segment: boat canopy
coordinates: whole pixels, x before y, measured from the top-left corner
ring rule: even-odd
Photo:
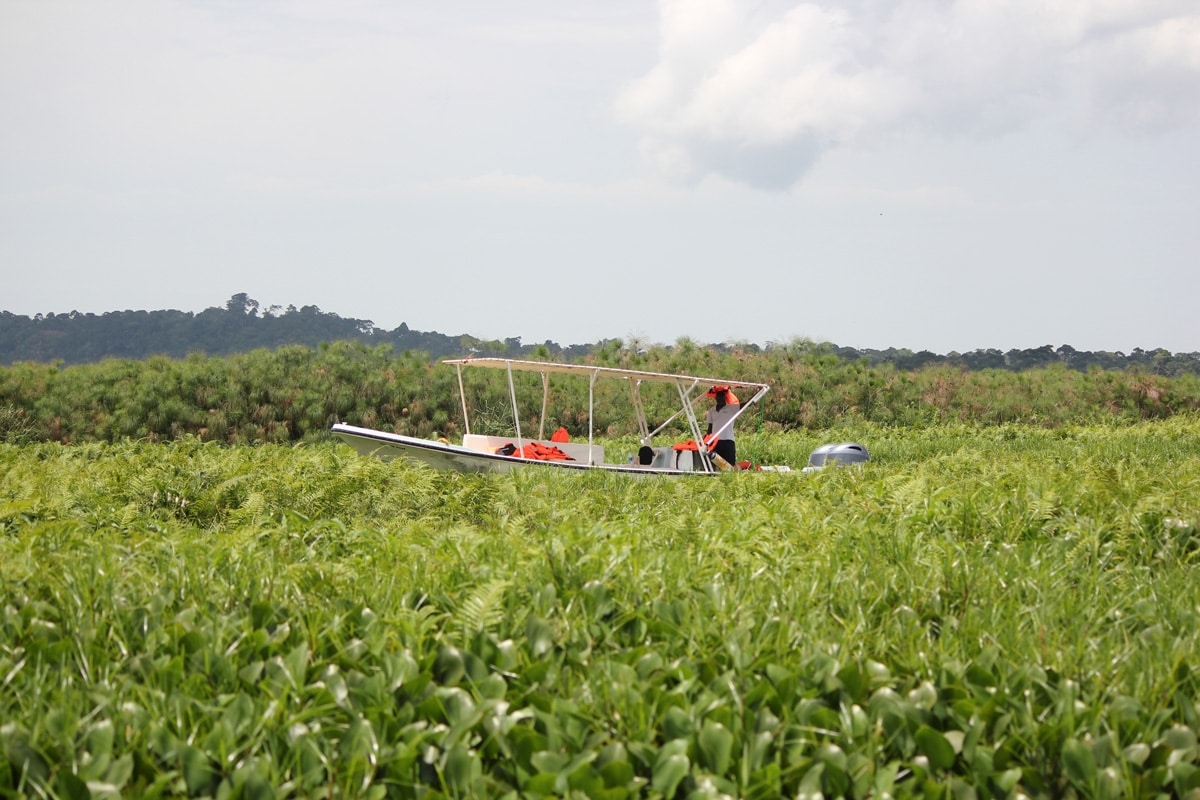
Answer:
[[[742,413],[765,395],[770,388],[767,384],[737,380],[645,371],[579,364],[570,364],[489,357],[480,358],[448,359],[441,363],[456,366],[466,434],[470,434],[470,418],[462,376],[464,367],[506,370],[518,449],[523,446],[519,415],[512,376],[513,372],[531,372],[541,374],[543,389],[542,408],[537,439],[545,439],[544,424],[549,396],[549,380],[551,375],[565,375],[589,379],[588,445],[594,445],[594,412],[595,384],[599,380],[625,381],[629,385],[641,442],[644,446],[679,417],[683,416],[694,441],[703,442],[703,434],[695,405],[712,387],[728,387],[738,390],[737,395],[741,400],[739,410],[713,435],[718,435],[733,423]],[[653,430],[649,428],[641,398],[641,384],[656,383],[675,385],[681,406],[677,412]],[[703,469],[710,471],[716,470],[702,446],[699,450]]]

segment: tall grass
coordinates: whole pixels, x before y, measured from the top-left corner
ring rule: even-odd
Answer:
[[[1200,650],[1200,422],[1178,418],[1123,426],[1061,428],[943,426],[908,432],[862,424],[816,433],[742,436],[738,447],[762,462],[800,462],[821,441],[860,440],[872,447],[871,464],[813,474],[746,474],[713,479],[632,481],[611,475],[460,475],[365,459],[333,444],[231,448],[200,442],[0,446],[0,791],[59,796],[592,796],[596,797],[839,796],[1184,796],[1200,787],[1198,654]]]
[[[454,369],[432,365],[422,354],[346,341],[315,349],[293,346],[214,358],[123,360],[68,366],[28,363],[0,366],[0,443],[33,439],[70,442],[137,440],[165,441],[193,437],[230,444],[311,442],[327,437],[330,425],[338,420],[414,436],[458,438],[464,430]],[[849,421],[910,428],[950,423],[1052,427],[1157,419],[1200,411],[1200,376],[1186,375],[1169,378],[1132,371],[1071,371],[1060,366],[1016,372],[933,367],[909,372],[840,359],[816,349],[784,347],[761,352],[690,347],[632,352],[613,343],[589,358],[600,363],[669,372],[735,377],[769,383],[773,390],[755,411],[758,424],[769,430],[824,430]],[[552,417],[545,421],[547,431],[564,425],[574,436],[586,435],[590,424],[607,437],[634,434],[627,388],[601,384],[590,398],[587,381],[566,379],[553,381]],[[467,380],[478,430],[511,431],[507,377],[482,369]],[[538,375],[520,374],[513,379],[527,429],[536,425],[543,389]],[[646,413],[654,420],[664,420],[677,410],[677,393],[669,387],[645,388]]]

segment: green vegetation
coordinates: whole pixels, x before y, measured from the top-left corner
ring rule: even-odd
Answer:
[[[459,438],[463,427],[454,369],[433,366],[424,353],[346,341],[314,348],[292,346],[221,357],[153,358],[143,361],[116,359],[70,366],[26,362],[0,368],[0,441],[37,439],[70,443],[140,439],[163,441],[189,436],[231,444],[310,442],[324,438],[331,424],[340,421],[422,437]],[[1018,422],[1044,427],[1157,419],[1200,411],[1200,377],[1191,374],[1170,378],[1137,371],[1070,370],[1060,365],[1018,372],[999,369],[972,371],[944,366],[905,372],[890,366],[843,360],[817,345],[798,343],[758,352],[736,349],[718,351],[683,340],[671,348],[650,348],[646,353],[611,342],[587,358],[595,363],[661,371],[737,377],[769,383],[772,388],[752,425],[771,431],[826,428],[868,422],[886,426],[922,427],[956,421],[991,425]],[[562,424],[574,436],[586,435],[588,399],[584,381],[566,381],[554,384],[553,418],[546,421],[550,431]],[[508,421],[507,385],[502,374],[469,375],[475,411]],[[632,433],[627,395],[602,394],[597,401],[597,429],[612,437]],[[540,382],[528,374],[519,385],[531,413],[540,409]]]
[[[862,469],[641,482],[608,475],[460,475],[365,459],[330,441],[229,447],[184,434],[170,442],[98,441],[0,443],[0,794],[66,797],[169,796],[260,797],[907,797],[1194,797],[1200,790],[1200,531],[1200,418],[1176,411],[1154,420],[1132,395],[1087,424],[961,423],[955,402],[917,404],[918,428],[871,422],[861,406],[837,427],[743,434],[742,447],[761,461],[799,463],[820,442],[853,439],[869,444],[874,460]],[[128,392],[141,391],[141,379],[156,373],[186,400],[201,384],[174,384],[174,370],[213,369],[214,396],[231,403],[234,376],[279,363],[260,353],[243,361],[111,362],[90,373],[14,368],[47,381],[71,381],[94,404],[93,375],[130,372]],[[876,375],[915,397],[944,379],[967,402],[958,374]],[[831,397],[845,391],[854,364],[811,367]],[[310,390],[371,396],[351,358],[346,378]],[[1064,373],[1031,377],[1025,397],[1057,391]],[[350,355],[401,371],[403,360],[366,348]],[[1084,374],[1071,391],[1096,390],[1108,377]],[[313,375],[324,355],[292,353]],[[815,377],[782,395],[801,404]],[[106,412],[120,426],[123,400]]]

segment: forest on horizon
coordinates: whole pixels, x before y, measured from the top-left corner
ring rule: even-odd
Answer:
[[[390,332],[367,320],[345,318],[314,306],[264,307],[245,293],[233,294],[223,306],[192,313],[177,310],[47,313],[31,317],[0,310],[0,365],[24,362],[83,364],[114,358],[139,360],[154,356],[182,358],[195,353],[218,356],[293,345],[313,346],[350,339],[374,346],[390,345],[398,352],[423,352],[432,360],[481,352],[518,357],[552,357],[572,362],[621,340],[564,345],[548,340],[538,344],[523,343],[520,337],[498,340],[411,330],[404,322]],[[816,342],[815,346],[841,359],[911,370],[932,366],[953,366],[972,371],[990,369],[1021,371],[1059,365],[1075,371],[1132,369],[1166,377],[1200,374],[1200,352],[1174,353],[1161,348],[1134,348],[1130,353],[1079,350],[1067,344],[1025,349],[981,349],[943,354],[902,348],[860,349]],[[704,344],[719,351],[734,349],[757,353],[793,343],[737,343]],[[685,338],[687,345],[700,344]]]

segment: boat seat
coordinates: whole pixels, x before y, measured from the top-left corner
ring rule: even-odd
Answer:
[[[688,471],[699,469],[699,460],[693,451],[687,450],[677,450],[672,446],[660,446],[654,448],[654,457],[648,469],[664,469]]]
[[[655,469],[671,469],[675,468],[675,452],[672,447],[668,446],[664,447],[661,446],[654,448],[655,455],[649,467]]]

